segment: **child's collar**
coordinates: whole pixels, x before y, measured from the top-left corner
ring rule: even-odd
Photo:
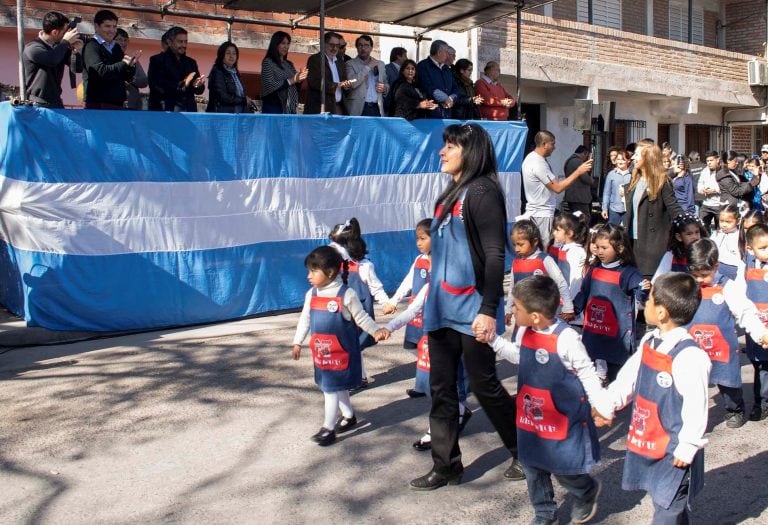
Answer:
[[[612,269],[617,267],[621,265],[621,261],[618,259],[610,263],[601,263],[601,266],[604,268]]]

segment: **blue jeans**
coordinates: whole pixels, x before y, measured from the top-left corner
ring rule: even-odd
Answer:
[[[669,508],[665,509],[654,502],[654,514],[652,520],[651,525],[689,525],[689,520],[688,512],[689,510],[689,500],[688,496],[689,492],[690,478],[689,474],[686,474]]]
[[[624,226],[624,218],[627,212],[617,212],[609,209],[608,214],[608,222],[615,225],[620,225]]]
[[[523,465],[525,473],[529,496],[537,518],[547,520],[554,520],[556,517],[557,505],[554,500],[554,490],[551,479],[552,474],[544,470]],[[575,497],[578,502],[584,502],[594,496],[594,492],[597,488],[597,482],[588,474],[566,475],[555,475],[555,477],[562,487]]]

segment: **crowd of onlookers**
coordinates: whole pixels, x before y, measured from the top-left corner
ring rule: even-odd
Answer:
[[[735,204],[742,215],[749,209],[764,212],[768,203],[768,177],[763,176],[768,166],[768,143],[762,146],[760,154],[745,155],[732,150],[719,152],[714,150],[706,151],[703,155],[696,151],[691,151],[687,156],[676,152],[665,142],[661,149],[661,161],[674,190],[676,199],[683,211],[699,215],[708,230],[716,230],[718,226],[718,217],[723,206]],[[602,194],[601,207],[603,217],[614,224],[623,224],[625,209],[621,189],[630,179],[630,164],[633,152],[615,146],[609,150],[609,170],[606,176]]]
[[[239,48],[231,41],[224,42],[218,48],[215,62],[207,78],[200,73],[197,62],[187,55],[188,33],[183,27],[173,26],[161,37],[162,52],[150,57],[146,71],[140,62],[142,51],[129,52],[129,34],[118,26],[118,16],[108,9],[96,12],[93,22],[94,34],[88,39],[78,31],[79,18],[69,19],[61,13],[49,12],[44,16],[39,36],[25,46],[22,61],[25,72],[25,99],[37,106],[63,108],[61,82],[68,67],[72,88],[76,87],[76,73],[83,73],[80,94],[86,109],[144,109],[141,89],[149,88],[147,110],[197,112],[198,97],[208,88],[206,112],[245,113],[259,109],[265,114],[297,114],[303,104],[305,114],[327,113],[357,116],[393,116],[411,120],[417,118],[441,118],[507,120],[516,101],[499,82],[500,68],[497,62],[488,62],[478,81],[472,82],[473,63],[466,59],[456,60],[456,51],[442,40],[432,41],[429,56],[418,63],[408,58],[406,49],[397,47],[392,50],[388,64],[372,56],[373,40],[370,35],[361,35],[355,39],[356,57],[347,56],[344,36],[334,32],[325,32],[322,51],[309,57],[306,68],[297,68],[288,56],[292,36],[281,30],[273,34],[262,63],[260,96],[249,95],[238,68]]]

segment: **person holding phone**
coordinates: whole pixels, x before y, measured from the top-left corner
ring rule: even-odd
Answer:
[[[23,96],[37,106],[56,108],[64,108],[61,85],[66,64],[72,72],[82,72],[83,66],[81,51],[83,44],[74,19],[71,23],[66,16],[58,12],[52,11],[43,16],[42,29],[37,38],[28,43],[24,48],[22,59],[24,69],[26,90]]]
[[[586,219],[588,227],[591,222],[591,210],[593,178],[590,170],[583,173],[565,190],[565,200],[569,212],[573,213],[577,211],[581,212]],[[576,171],[585,161],[593,159],[589,149],[583,145],[579,145],[571,156],[566,161],[564,165],[564,173],[566,178]]]

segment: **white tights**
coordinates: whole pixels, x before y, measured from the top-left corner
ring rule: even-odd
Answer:
[[[349,392],[345,390],[334,392],[324,392],[325,410],[325,417],[323,427],[327,429],[334,429],[338,418],[339,409],[343,417],[351,418],[354,414],[352,407]]]

